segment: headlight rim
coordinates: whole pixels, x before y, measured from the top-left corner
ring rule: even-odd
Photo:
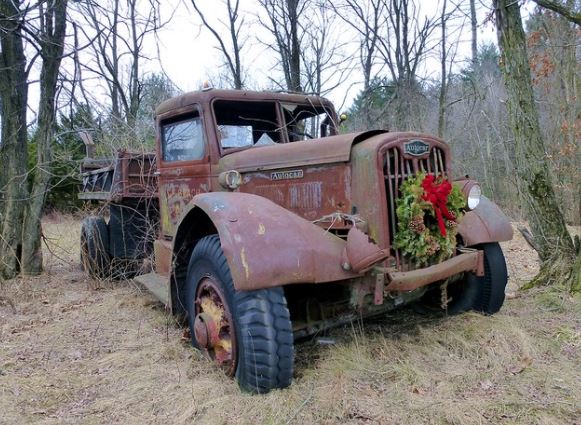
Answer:
[[[477,208],[481,201],[482,194],[482,190],[480,184],[474,181],[470,186],[466,188],[466,201],[467,209],[471,211]]]

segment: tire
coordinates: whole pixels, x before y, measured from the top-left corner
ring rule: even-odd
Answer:
[[[499,243],[486,243],[475,247],[484,251],[484,276],[479,277],[472,273],[465,273],[464,278],[457,282],[448,285],[448,295],[449,301],[446,311],[449,316],[472,310],[490,315],[499,311],[503,304],[505,297],[505,292],[508,276],[505,259]],[[424,314],[436,311],[442,311],[439,305],[439,290],[434,287],[415,307],[415,311]]]
[[[508,277],[505,259],[499,243],[486,243],[476,247],[484,251],[484,276],[479,277],[472,273],[466,273],[464,279],[458,284],[461,290],[457,291],[456,300],[453,299],[448,309],[448,314],[456,314],[467,311],[472,310],[490,315],[499,311],[503,304],[505,297],[505,288],[507,283]]]
[[[83,268],[91,277],[98,278],[108,278],[110,273],[109,236],[108,227],[103,218],[98,216],[89,216],[82,221],[80,246],[81,258],[81,264]]]
[[[234,286],[226,259],[223,253],[218,235],[203,237],[196,245],[190,257],[185,293],[185,302],[192,341],[192,345],[204,352],[217,363],[224,368],[227,375],[235,376],[241,389],[253,393],[265,393],[273,389],[284,388],[291,384],[294,364],[294,353],[292,327],[284,293],[282,287],[263,289],[252,291],[237,291]],[[215,313],[218,306],[221,313]]]
[[[489,243],[481,245],[484,252],[484,263],[485,275],[481,277],[477,277],[471,273],[468,277],[468,279],[475,281],[478,288],[472,306],[473,310],[488,314],[493,314],[498,312],[501,308],[505,299],[505,290],[508,279],[508,274],[504,255],[499,243]]]

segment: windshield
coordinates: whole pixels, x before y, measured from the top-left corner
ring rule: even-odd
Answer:
[[[333,116],[332,111],[322,106],[292,104],[283,102],[282,107],[284,112],[285,126],[290,142],[320,138],[336,134],[336,128],[332,119]]]
[[[223,149],[229,149],[273,144],[281,142],[281,137],[277,117],[275,102],[257,102],[222,100],[218,100],[214,102],[214,110],[220,143]]]
[[[247,101],[215,100],[213,106],[219,140],[222,149],[227,150],[258,146],[274,145],[280,143],[301,141],[323,137],[336,134],[336,128],[332,119],[333,115],[332,110],[310,104],[281,103],[284,125],[279,123],[277,111],[277,103],[273,101]]]

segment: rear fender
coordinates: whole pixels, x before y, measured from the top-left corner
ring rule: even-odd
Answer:
[[[472,246],[483,243],[508,241],[512,239],[513,235],[513,230],[509,220],[496,204],[484,196],[482,196],[479,205],[473,210],[466,213],[462,219],[458,226],[458,232],[462,237],[466,246]]]
[[[252,290],[296,283],[320,283],[348,279],[358,275],[341,267],[342,254],[346,242],[312,223],[285,209],[265,198],[252,194],[225,192],[214,192],[196,195],[189,207],[189,211],[195,208],[201,209],[209,218],[219,234],[221,245],[229,266],[234,285],[237,290]],[[183,218],[189,213],[185,212]]]

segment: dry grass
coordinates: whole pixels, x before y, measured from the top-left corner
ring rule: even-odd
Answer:
[[[530,292],[510,299],[501,313],[493,317],[470,314],[433,321],[404,309],[378,321],[337,329],[326,335],[337,340],[334,346],[320,346],[311,341],[297,345],[296,375],[292,388],[262,396],[241,395],[235,383],[226,378],[181,339],[182,331],[154,300],[130,282],[104,283],[87,279],[78,268],[78,221],[68,217],[52,217],[44,226],[52,253],[47,253],[47,273],[37,278],[17,279],[0,285],[0,423],[84,423],[88,424],[199,423],[217,424],[278,423],[483,424],[580,424],[581,365],[581,301],[558,291]],[[536,272],[535,256],[519,237],[504,246],[511,274],[510,292]]]

